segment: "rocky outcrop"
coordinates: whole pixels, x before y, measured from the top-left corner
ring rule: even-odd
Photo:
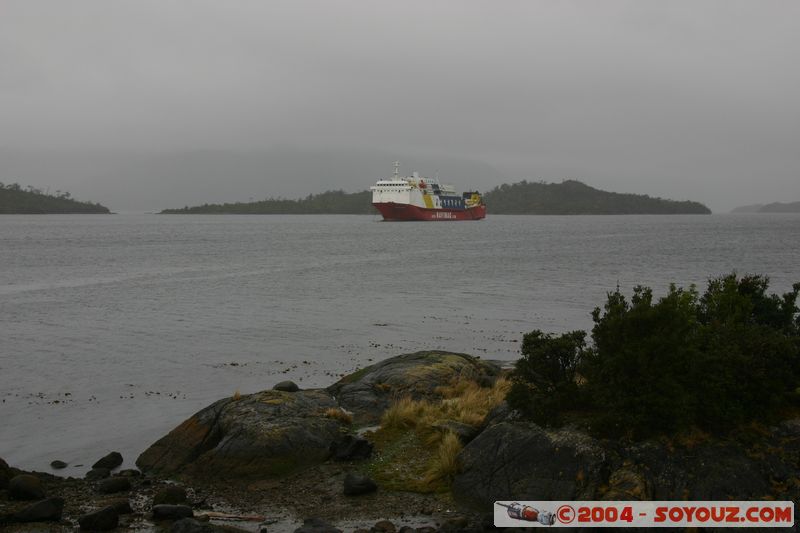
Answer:
[[[423,351],[394,357],[367,367],[345,377],[327,389],[337,400],[342,407],[353,413],[356,424],[376,423],[392,400],[404,396],[409,396],[415,399],[437,397],[437,388],[459,378],[470,379],[489,384],[499,373],[499,367],[471,356],[463,354],[435,351]]]
[[[246,478],[279,476],[323,461],[329,457],[331,444],[340,437],[343,422],[324,416],[326,410],[337,407],[333,398],[326,391],[314,390],[299,391],[293,393],[272,390],[234,398],[223,399],[202,410],[184,422],[141,454],[135,463],[143,470],[165,475],[184,474],[191,476],[214,478]]]
[[[677,445],[661,441],[633,442],[596,440],[577,430],[546,431],[534,424],[520,421],[507,414],[505,418],[491,424],[463,449],[459,457],[462,467],[453,484],[453,495],[457,500],[474,508],[484,507],[496,500],[746,500],[796,500],[800,495],[800,421],[789,421],[750,442],[706,438],[697,443]]]
[[[463,449],[459,457],[463,472],[456,477],[453,486],[453,495],[461,501],[477,508],[490,508],[494,500],[569,500],[592,499],[594,490],[606,477],[606,453],[593,440],[577,432],[564,431],[549,433],[533,424],[516,424],[502,422],[491,426],[480,434]]]
[[[92,468],[104,468],[109,470],[113,470],[119,466],[123,463],[123,459],[122,455],[118,452],[115,451],[108,454],[100,459],[92,465]]]

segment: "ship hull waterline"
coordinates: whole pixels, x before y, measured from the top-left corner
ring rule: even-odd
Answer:
[[[445,221],[468,220],[479,220],[485,218],[486,214],[486,205],[480,205],[464,209],[453,210],[447,209],[433,209],[423,208],[412,205],[389,202],[385,203],[373,203],[373,205],[382,215],[385,221]]]

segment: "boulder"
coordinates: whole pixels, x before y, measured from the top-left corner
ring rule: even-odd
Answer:
[[[348,496],[355,496],[375,492],[378,488],[376,483],[368,477],[357,473],[348,473],[344,480],[344,494]]]
[[[14,478],[14,474],[12,470],[4,460],[0,457],[0,489],[4,489],[8,487],[8,483],[13,476]]]
[[[192,518],[184,518],[174,522],[170,529],[170,533],[221,533],[229,530],[219,526],[205,522],[201,522]]]
[[[376,423],[393,399],[404,396],[409,396],[416,399],[439,397],[436,388],[457,379],[472,379],[478,381],[484,378],[492,379],[497,376],[500,370],[498,366],[465,354],[436,351],[423,351],[394,357],[364,368],[343,378],[327,389],[337,400],[342,407],[354,413],[354,421],[358,424]]]
[[[109,506],[81,516],[77,519],[82,530],[89,531],[105,531],[115,529],[119,524],[119,515],[113,507]]]
[[[299,387],[295,382],[286,380],[288,381],[283,381],[273,386],[273,390],[288,392],[295,392],[299,391]]]
[[[45,491],[43,486],[38,477],[28,474],[19,474],[10,479],[8,486],[9,495],[12,499],[21,500],[40,500],[45,498]]]
[[[113,477],[104,479],[97,485],[97,491],[102,494],[110,494],[127,491],[131,489],[131,483],[128,477]]]
[[[343,436],[341,440],[334,442],[331,447],[332,456],[335,460],[339,461],[362,460],[367,459],[371,456],[373,449],[373,444],[366,439],[349,434]]]
[[[130,503],[130,500],[126,498],[110,498],[98,503],[104,507],[112,507],[116,511],[119,516],[123,515],[132,514],[133,510]]]
[[[302,527],[295,529],[294,533],[342,533],[341,530],[318,518],[305,519]]]
[[[381,520],[373,525],[371,529],[371,533],[396,533],[397,530],[395,525],[391,521],[387,520]]]
[[[153,498],[153,505],[168,504],[181,504],[187,501],[187,497],[186,490],[182,487],[175,485],[170,485],[158,491]]]
[[[565,430],[546,432],[537,425],[528,423],[512,424],[504,421],[489,427],[463,448],[459,456],[463,471],[455,477],[452,489],[455,498],[469,505],[485,508],[490,508],[495,500],[592,500],[598,486],[606,480],[605,452],[594,440],[577,431]]]
[[[92,468],[105,468],[111,470],[115,469],[123,463],[123,459],[122,455],[118,452],[111,452],[105,456],[92,465]]]
[[[154,520],[177,520],[185,518],[193,518],[193,512],[192,508],[186,505],[179,505],[161,504],[152,506],[152,516]]]
[[[24,508],[13,515],[12,521],[25,523],[30,522],[35,522],[60,521],[62,514],[64,504],[64,500],[59,497],[51,497],[32,504]]]
[[[50,463],[51,468],[58,470],[66,468],[69,465],[65,462],[60,460],[55,460]]]
[[[784,441],[785,448],[772,448],[786,455],[781,461],[777,452],[767,459],[760,459],[743,445],[719,441],[710,441],[688,448],[672,448],[656,442],[647,442],[632,446],[625,451],[626,458],[636,466],[637,470],[642,472],[647,489],[647,499],[664,500],[729,500],[757,500],[771,494],[777,499],[781,499],[771,483],[771,469],[776,459],[793,473],[791,477],[798,478],[800,471],[797,455],[789,453],[790,443]]]
[[[86,473],[85,478],[87,480],[98,480],[110,477],[110,470],[107,468],[93,468],[88,472]]]
[[[281,476],[325,460],[329,457],[331,443],[340,438],[340,423],[323,415],[326,410],[337,407],[333,398],[324,390],[306,390],[293,393],[270,390],[240,397],[222,399],[192,416],[141,454],[137,460],[139,468],[162,475],[182,474],[204,478],[248,478]]]

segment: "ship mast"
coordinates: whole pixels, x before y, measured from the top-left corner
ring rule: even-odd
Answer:
[[[394,168],[394,178],[397,179],[399,174],[399,169],[400,163],[399,161],[395,161],[393,164]]]

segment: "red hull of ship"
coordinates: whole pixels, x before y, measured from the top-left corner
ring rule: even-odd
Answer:
[[[437,209],[428,209],[406,204],[388,203],[375,203],[373,204],[380,212],[386,221],[443,221],[466,220],[477,220],[485,218],[486,214],[486,205],[481,205],[461,210]]]

